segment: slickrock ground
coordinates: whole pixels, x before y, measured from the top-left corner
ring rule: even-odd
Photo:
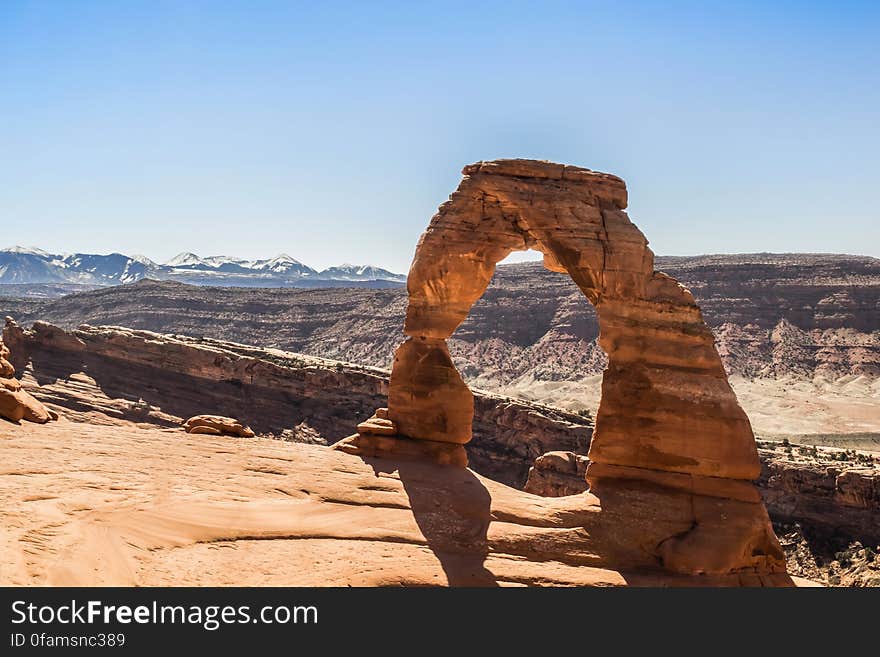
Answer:
[[[363,459],[326,448],[272,440],[189,435],[182,430],[127,424],[96,426],[61,420],[44,426],[0,424],[0,441],[4,454],[0,478],[0,584],[7,585],[422,585],[646,585],[651,586],[754,585],[791,583],[787,575],[706,577],[674,576],[650,567],[627,568],[634,556],[591,540],[588,528],[598,515],[597,499],[587,494],[563,498],[544,498],[517,491],[462,468]]]
[[[8,322],[3,332],[19,364],[24,388],[69,419],[97,424],[132,423],[176,427],[194,415],[209,413],[235,416],[263,436],[298,442],[329,444],[354,433],[357,425],[387,401],[388,370],[215,340],[163,335],[114,327],[84,327],[70,333],[41,322],[29,330]],[[589,416],[476,391],[474,439],[468,446],[470,464],[484,475],[520,488],[534,459],[548,451],[563,449],[586,454],[593,426]]]
[[[88,328],[71,334],[40,324],[35,331],[7,328],[7,335],[19,335],[22,342],[10,341],[30,353],[23,380],[24,386],[69,420],[103,426],[176,429],[191,414],[207,410],[234,413],[253,426],[265,437],[324,445],[355,431],[352,412],[363,420],[384,401],[388,372],[243,345],[119,329]],[[877,494],[878,474],[873,480],[852,474],[871,470],[852,452],[818,448],[820,459],[811,457],[810,447],[759,442],[759,454],[764,464],[759,488],[780,536],[790,531],[786,527],[798,521],[810,538],[805,547],[811,559],[826,563],[857,539],[871,547],[870,530],[880,527],[880,499]],[[576,494],[585,490],[585,455],[589,447],[591,420],[561,411],[476,392],[475,439],[467,447],[473,467],[482,475],[521,488],[531,465],[535,466],[525,490],[542,495]],[[827,581],[819,570],[793,570],[818,581]],[[165,353],[160,370],[150,365],[160,348]],[[566,465],[560,468],[560,458],[542,454],[556,450]],[[849,532],[833,537],[836,526],[846,527]],[[86,351],[80,351],[72,337],[83,342]],[[193,379],[187,372],[197,372],[206,379]],[[837,480],[845,484],[846,494],[838,491]],[[198,398],[190,398],[192,390],[200,390]]]
[[[806,434],[826,437],[826,442],[853,439],[847,447],[880,447],[880,260],[868,257],[812,254],[751,254],[678,258],[657,256],[655,267],[670,274],[691,289],[717,339],[718,348],[736,393],[758,434],[792,438]],[[387,368],[399,340],[407,301],[403,290],[261,290],[234,288],[207,288],[148,281],[49,301],[25,300],[0,290],[0,314],[12,314],[24,324],[43,319],[70,329],[81,323],[121,325],[161,332],[217,338]],[[544,270],[538,262],[499,266],[491,285],[449,342],[453,360],[470,386],[576,410],[589,409],[595,414],[605,356],[595,341],[598,333],[594,310],[567,276]]]
[[[41,403],[24,390],[19,380],[15,378],[15,368],[8,359],[12,358],[10,350],[0,337],[0,418],[15,422],[22,420],[39,423],[45,423],[54,418],[53,414]]]
[[[385,400],[388,371],[225,342],[113,328],[89,328],[69,333],[43,323],[32,330],[10,325],[6,331],[17,357],[26,352],[22,382],[25,388],[69,420],[104,425],[174,428],[199,411],[231,412],[262,435],[289,441],[327,445],[354,432],[358,421],[365,419]],[[526,490],[542,495],[572,494],[585,490],[584,472],[592,425],[591,418],[476,391],[475,438],[467,446],[472,467],[481,474],[521,489],[530,477]],[[877,458],[851,451],[758,441],[763,467],[759,487],[773,519],[806,522],[825,527],[839,525],[870,545],[870,529],[880,528],[880,477],[863,477],[878,469]],[[539,473],[528,474],[533,464]]]

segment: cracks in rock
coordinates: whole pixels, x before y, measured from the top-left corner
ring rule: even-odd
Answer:
[[[672,535],[660,541],[655,548],[655,555],[659,560],[662,565],[667,566],[666,561],[668,560],[664,554],[664,545],[671,541],[682,541],[699,527],[699,523],[697,519],[695,500],[695,495],[693,489],[689,495],[691,524],[687,529]],[[693,479],[691,476],[691,483],[693,487]]]
[[[602,228],[602,233],[599,240],[600,245],[602,249],[602,262],[600,274],[601,287],[597,292],[597,298],[595,304],[597,307],[601,301],[605,291],[606,285],[606,271],[608,256],[608,244],[609,240],[605,216],[605,212],[596,198],[599,211]]]

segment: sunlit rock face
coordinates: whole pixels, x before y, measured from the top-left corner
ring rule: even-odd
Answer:
[[[623,211],[628,197],[623,181],[612,175],[552,163],[516,160],[481,163],[466,167],[461,185],[435,215],[421,239],[408,278],[409,303],[404,331],[410,338],[397,352],[391,386],[390,415],[408,437],[462,443],[470,438],[469,396],[448,355],[445,343],[489,284],[496,264],[514,250],[535,249],[544,253],[547,268],[568,273],[598,310],[601,334],[600,342],[609,359],[590,457],[592,462],[718,477],[753,479],[760,471],[753,436],[746,416],[729,387],[714,341],[691,294],[673,279],[653,270],[653,255],[644,236]]]
[[[781,550],[752,481],[761,468],[751,427],[728,382],[714,340],[691,293],[670,276],[654,271],[654,256],[643,233],[626,216],[627,189],[620,177],[576,167],[533,160],[501,160],[468,165],[458,189],[439,208],[419,242],[408,278],[408,306],[404,329],[407,339],[395,353],[390,384],[387,420],[401,439],[461,445],[472,437],[473,397],[451,360],[446,342],[490,283],[496,264],[513,251],[532,249],[542,252],[547,269],[568,274],[598,311],[601,345],[608,357],[587,472],[591,495],[600,502],[605,515],[597,526],[629,538],[625,549],[644,549],[667,569],[685,573],[770,572],[785,570]],[[433,454],[427,446],[412,453]]]

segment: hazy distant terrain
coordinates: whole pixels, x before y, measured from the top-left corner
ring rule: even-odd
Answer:
[[[870,433],[880,431],[880,260],[866,256],[747,254],[714,256],[657,258],[656,268],[675,277],[693,291],[718,339],[718,347],[739,396],[757,429],[769,435]],[[394,348],[400,343],[407,298],[403,289],[257,289],[197,287],[174,282],[143,281],[136,284],[97,290],[46,301],[0,296],[0,311],[25,324],[40,319],[62,326],[113,324],[156,331],[210,337],[283,349],[388,368]],[[461,372],[473,386],[575,409],[596,408],[605,356],[597,343],[598,327],[592,307],[567,276],[545,271],[538,262],[500,266],[491,286],[449,343]]]
[[[402,284],[406,277],[374,266],[345,264],[318,271],[283,253],[273,258],[251,260],[225,256],[201,257],[192,253],[182,253],[161,265],[144,256],[115,253],[101,255],[84,253],[52,254],[37,248],[12,247],[0,250],[0,285],[15,285],[22,296],[57,296],[94,287],[128,284],[147,279],[176,281],[196,285],[226,285],[244,287],[333,287],[338,286],[395,287]]]

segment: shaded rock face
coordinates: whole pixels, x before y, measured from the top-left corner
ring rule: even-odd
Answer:
[[[0,417],[13,422],[24,420],[41,424],[49,421],[55,417],[45,406],[23,389],[19,381],[14,378],[15,368],[10,361],[12,357],[9,347],[8,348],[1,337],[0,340]]]
[[[656,256],[654,267],[683,283],[694,295],[717,340],[718,350],[728,373],[751,378],[801,377],[880,376],[880,259],[828,254],[744,254],[682,257]],[[386,368],[398,344],[406,310],[406,290],[251,288],[200,287],[165,281],[147,281],[49,300],[17,297],[14,285],[0,286],[0,312],[14,315],[22,323],[44,320],[70,330],[81,324],[116,325],[158,332],[210,337]],[[603,371],[608,362],[597,341],[599,329],[595,311],[568,275],[545,270],[538,262],[499,265],[489,288],[448,342],[452,359],[467,382],[478,387],[502,388],[524,377],[540,381],[576,381]]]
[[[793,448],[767,442],[761,442],[762,471],[757,483],[763,499],[775,522],[796,522],[814,531],[854,538],[872,546],[880,545],[880,458],[846,453],[842,450],[799,446]]]
[[[446,343],[490,283],[497,263],[516,250],[536,249],[544,254],[545,268],[567,273],[594,306],[599,320],[599,342],[608,356],[587,475],[593,492],[617,509],[633,504],[631,523],[638,514],[638,499],[646,487],[682,492],[692,500],[687,514],[691,529],[655,543],[650,549],[667,569],[690,573],[720,573],[746,568],[762,571],[784,569],[782,552],[757,493],[748,480],[758,477],[760,466],[752,430],[729,385],[711,333],[689,291],[668,276],[653,270],[653,255],[644,236],[626,215],[627,192],[623,181],[612,175],[553,163],[521,160],[502,160],[466,166],[459,187],[440,208],[419,241],[408,278],[408,304],[404,328],[407,338],[395,354],[388,399],[388,417],[403,438],[465,445],[472,437],[473,399],[452,361]],[[651,523],[651,515],[636,520]]]
[[[99,424],[133,422],[174,428],[193,416],[208,412],[236,417],[260,435],[288,441],[327,445],[355,432],[357,424],[388,399],[388,371],[230,342],[109,327],[83,327],[69,332],[42,322],[27,330],[10,321],[3,331],[14,362],[20,362],[21,385],[46,405],[63,413],[69,420]],[[544,452],[563,449],[586,455],[593,427],[592,419],[538,404],[475,391],[474,439],[467,445],[467,459],[475,471],[518,489],[524,485],[530,464]]]
[[[536,459],[534,465],[529,471],[528,478],[524,488],[525,492],[548,497],[560,497],[579,494],[587,491],[586,472],[589,461],[586,457],[572,452],[555,451],[546,453]]]
[[[763,469],[755,485],[773,522],[782,525],[794,523],[814,535],[860,541],[867,545],[880,545],[880,458],[850,453],[840,449],[785,445],[761,440],[758,452]],[[589,460],[574,452],[554,451],[539,457],[530,470],[524,490],[535,495],[556,497],[580,494],[589,490],[583,475]]]

